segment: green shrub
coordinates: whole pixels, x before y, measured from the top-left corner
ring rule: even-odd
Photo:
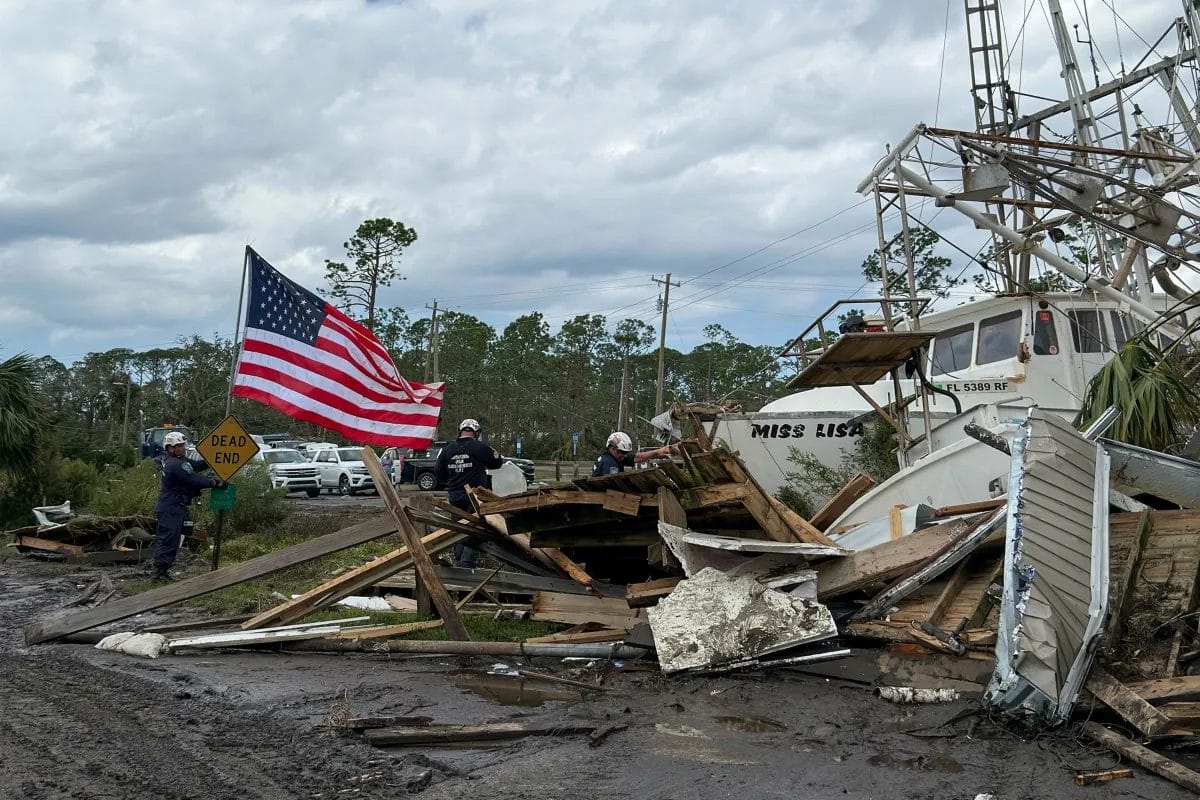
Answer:
[[[85,509],[86,513],[104,516],[124,516],[138,514],[152,514],[161,483],[153,461],[147,458],[129,469],[108,468],[101,477],[99,489]],[[231,481],[237,486],[237,497],[234,509],[228,516],[223,536],[226,541],[248,533],[265,531],[284,521],[290,513],[282,490],[271,488],[269,478],[263,470],[244,470]],[[206,491],[199,501],[190,508],[190,515],[199,530],[215,531],[215,513],[210,510]]]

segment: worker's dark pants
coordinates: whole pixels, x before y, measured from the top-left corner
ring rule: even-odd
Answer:
[[[175,563],[182,541],[184,523],[187,515],[186,508],[170,508],[157,514],[157,523],[153,563],[157,572],[164,573]]]
[[[464,568],[475,569],[479,551],[468,543],[473,540],[469,538],[466,542],[461,542],[455,545],[454,553],[456,565]],[[464,494],[460,496],[448,496],[449,503],[469,513],[474,514],[475,510],[469,498]]]

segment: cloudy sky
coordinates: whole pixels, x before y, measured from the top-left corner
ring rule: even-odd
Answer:
[[[656,322],[654,274],[674,273],[668,343],[684,350],[699,343],[702,326],[717,321],[743,340],[778,345],[834,299],[864,289],[858,265],[874,246],[873,210],[853,190],[882,154],[918,121],[971,129],[963,10],[959,0],[750,0],[741,3],[568,0],[493,3],[472,0],[160,2],[0,0],[0,358],[22,350],[71,362],[89,351],[169,345],[183,335],[233,334],[244,245],[249,243],[293,279],[320,291],[325,258],[342,259],[341,244],[363,219],[385,215],[407,222],[420,236],[401,262],[406,279],[383,291],[382,304],[422,314],[430,302],[480,317],[499,329],[522,312],[543,311],[553,327],[581,312]],[[1101,0],[1088,5],[1102,81],[1140,57],[1181,10],[1177,0]],[[1063,96],[1043,0],[1006,2],[1014,78],[1024,92]],[[944,216],[948,234],[976,243],[974,232]],[[1069,22],[1082,22],[1083,3],[1065,3]]]

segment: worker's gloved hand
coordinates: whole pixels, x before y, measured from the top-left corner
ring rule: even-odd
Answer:
[[[224,480],[217,479],[214,485],[213,489],[224,489],[228,487],[228,482]]]

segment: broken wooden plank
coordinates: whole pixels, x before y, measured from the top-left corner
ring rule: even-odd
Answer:
[[[889,512],[889,527],[890,539],[894,541],[899,539],[904,536],[904,529],[902,512],[905,507],[904,505],[894,505]]]
[[[1164,678],[1125,683],[1126,687],[1147,701],[1167,702],[1177,700],[1200,699],[1200,676],[1177,676]]]
[[[665,460],[658,463],[658,467],[675,487],[679,489],[685,489],[695,485],[689,477],[680,467],[670,460]]]
[[[911,570],[933,556],[963,532],[967,526],[961,522],[951,522],[930,527],[893,541],[886,542],[842,558],[822,562],[815,566],[818,576],[818,597],[822,599],[833,597],[879,582],[890,580]]]
[[[823,532],[855,502],[877,485],[873,478],[865,473],[860,472],[852,478],[831,498],[815,513],[809,521],[816,529]]]
[[[448,744],[518,739],[528,736],[553,736],[592,733],[597,726],[573,721],[556,723],[516,722],[502,722],[474,725],[440,725],[393,727],[365,730],[365,738],[371,744],[377,746],[402,746]]]
[[[607,490],[605,494],[605,499],[602,505],[603,509],[630,516],[637,516],[642,502],[642,494],[637,494]]]
[[[644,618],[644,612],[630,610],[623,598],[597,598],[578,595],[569,595],[547,592],[537,592],[534,596],[532,619],[536,621],[545,621],[575,624],[594,622],[609,628],[627,631]]]
[[[469,641],[470,637],[459,615],[458,611],[435,572],[432,560],[395,488],[390,481],[378,456],[371,447],[363,447],[362,452],[364,464],[374,480],[376,489],[395,521],[412,558],[416,574],[430,594],[432,601],[444,623],[448,636],[454,641]]]
[[[538,590],[566,593],[588,593],[586,589],[574,581],[566,578],[551,578],[506,571],[501,571],[489,580],[488,587],[493,592],[531,595]],[[468,591],[480,581],[480,574],[477,570],[438,564],[434,566],[444,585],[451,590]],[[375,584],[378,588],[405,589],[412,588],[414,582],[411,575],[400,574],[383,579]],[[625,587],[599,582],[597,586],[606,597],[624,597]]]
[[[1200,793],[1200,774],[1125,737],[1094,722],[1085,722],[1082,726],[1083,732],[1098,743],[1107,747],[1123,757],[1195,793]]]
[[[1078,772],[1075,776],[1074,781],[1077,786],[1083,786],[1092,785],[1098,783],[1105,783],[1122,778],[1128,778],[1133,776],[1133,771],[1129,768],[1117,768],[1099,771]]]
[[[962,591],[970,570],[970,556],[964,559],[944,586],[933,606],[928,613],[927,619],[932,625],[942,626],[946,613]]]
[[[311,539],[248,561],[171,584],[139,594],[114,600],[104,605],[32,623],[24,628],[26,643],[33,644],[47,641],[203,595],[386,536],[395,532],[395,526],[390,520],[379,518],[354,525],[331,534]]]
[[[830,547],[806,542],[794,541],[784,542],[715,535],[688,530],[682,538],[686,543],[699,546],[744,553],[768,553],[794,555],[800,557],[842,557],[851,555],[852,551],[834,546]]]
[[[592,577],[577,563],[560,550],[556,548],[543,547],[537,550],[549,558],[570,577],[582,586],[591,594],[598,598],[604,597],[600,582]]]
[[[28,535],[17,536],[12,544],[16,547],[25,548],[71,556],[80,556],[84,554],[85,550],[83,546],[75,545]]]
[[[1194,623],[1191,617],[1196,608],[1197,602],[1200,597],[1200,559],[1189,564],[1190,569],[1188,575],[1187,592],[1180,607],[1180,622],[1174,634],[1165,672],[1168,677],[1176,674],[1179,655],[1182,649],[1185,632],[1190,632]]]
[[[1092,668],[1085,686],[1090,692],[1116,712],[1125,720],[1147,737],[1155,737],[1168,731],[1172,726],[1171,720],[1140,696],[1118,681],[1104,669],[1097,665]]]
[[[366,639],[383,638],[406,635],[412,633],[437,628],[443,626],[443,620],[438,620],[413,622],[394,625],[385,625],[348,629],[328,635],[324,638],[339,639]]]
[[[971,515],[993,510],[1006,506],[1007,500],[1004,496],[987,500],[940,507],[935,509],[933,514],[935,518],[945,518],[949,517]]]
[[[687,528],[687,518],[686,513],[675,493],[665,487],[660,487],[657,492],[658,516],[660,522],[675,525],[682,528]],[[680,566],[678,560],[668,547],[660,543],[655,545],[651,545],[648,550],[648,562],[652,564],[660,564],[665,568],[675,569]]]
[[[668,595],[683,578],[683,576],[675,576],[646,582],[630,584],[627,586],[625,598],[627,605],[631,608],[639,608],[654,605],[659,599]]]
[[[545,643],[590,643],[621,641],[628,635],[627,631],[596,625],[585,624],[577,627],[592,627],[596,629],[590,630],[567,631],[526,639],[525,642],[530,644]]]
[[[1111,597],[1105,635],[1109,646],[1115,646],[1123,636],[1124,622],[1128,612],[1126,601],[1132,595],[1134,584],[1139,573],[1147,540],[1153,528],[1151,513],[1147,510],[1142,512],[1136,533],[1133,538],[1120,576],[1115,576],[1111,584]]]
[[[254,629],[274,624],[289,624],[376,583],[412,565],[412,559],[406,545],[319,585],[297,597],[280,604],[253,617],[242,625],[242,629]],[[438,552],[448,549],[463,538],[463,534],[443,529],[429,534],[422,540],[428,552]]]

